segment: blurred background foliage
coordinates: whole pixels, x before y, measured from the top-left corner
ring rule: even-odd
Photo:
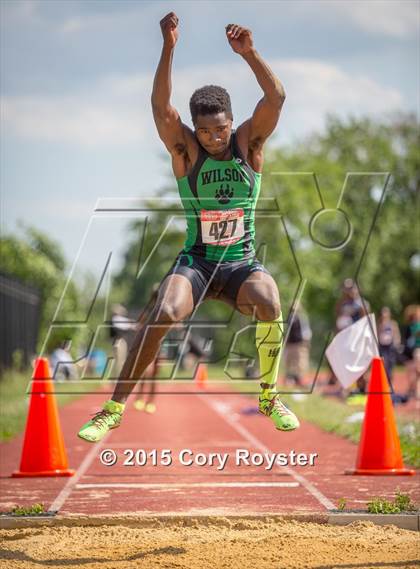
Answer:
[[[0,271],[6,274],[18,278],[22,283],[31,285],[40,293],[41,311],[39,337],[45,338],[66,283],[66,262],[60,245],[43,232],[33,227],[22,225],[20,235],[4,235],[1,239]],[[74,283],[70,281],[67,288],[63,304],[63,310],[69,320],[77,319],[80,309],[81,297],[79,288]],[[56,339],[57,345],[65,337]],[[51,350],[57,346],[50,346]]]
[[[341,282],[348,277],[357,278],[363,298],[367,299],[376,314],[382,306],[389,306],[395,318],[401,322],[403,307],[419,300],[418,208],[420,166],[419,147],[419,125],[414,114],[401,114],[381,121],[365,118],[339,119],[333,116],[328,118],[323,131],[284,147],[268,147],[256,223],[258,256],[268,267],[279,286],[284,316],[288,316],[295,298],[301,294],[301,301],[309,316],[314,333],[312,358],[316,358],[322,350],[334,320],[334,306],[339,295]],[[180,218],[170,223],[173,211],[159,209],[159,197],[177,194],[175,181],[171,180],[156,196],[156,203],[150,202],[152,211],[146,220],[131,222],[122,267],[113,277],[110,298],[98,297],[87,328],[74,337],[78,343],[89,343],[89,336],[96,326],[110,319],[110,306],[114,302],[127,306],[133,314],[139,312],[150,298],[153,285],[161,280],[182,248],[185,236],[185,222]],[[0,270],[36,287],[42,295],[42,313],[40,339],[42,345],[66,282],[68,267],[58,244],[36,228],[25,227],[22,236],[6,235],[1,238]],[[197,323],[233,321],[229,329],[220,329],[215,336],[213,358],[215,362],[225,355],[232,338],[232,331],[247,325],[249,321],[221,303],[210,301],[201,306],[195,319]],[[97,289],[97,277],[87,274],[84,282],[68,282],[59,319],[70,322],[81,321],[92,301],[92,291]],[[346,239],[349,221],[352,228],[351,239],[342,249],[332,247]],[[254,336],[251,328],[244,345],[254,346]],[[60,338],[60,331],[50,341],[49,350]],[[328,211],[314,219],[314,215],[325,207]],[[369,230],[380,208],[372,234]],[[362,255],[369,237],[367,252]],[[338,205],[344,185],[345,192]],[[145,265],[150,252],[154,253]]]
[[[419,289],[418,234],[418,209],[420,169],[419,144],[419,125],[414,115],[399,115],[382,122],[350,118],[344,121],[332,116],[328,118],[324,131],[288,147],[267,149],[262,187],[256,222],[256,242],[259,258],[265,262],[279,286],[284,316],[289,314],[294,298],[302,291],[301,301],[309,315],[314,332],[312,356],[318,358],[334,322],[334,306],[339,295],[341,282],[348,277],[357,277],[362,295],[377,314],[382,306],[389,306],[394,316],[401,321],[403,307],[417,301]],[[164,276],[184,242],[184,226],[171,226],[151,262],[147,264],[139,279],[135,277],[140,267],[136,244],[143,229],[140,222],[130,226],[132,241],[127,248],[122,269],[115,279],[116,289],[124,292],[118,300],[132,306],[142,306],[147,302],[153,284]],[[224,321],[235,318],[235,330],[249,323],[249,319],[233,314],[231,308],[211,300],[200,307],[195,321]],[[156,212],[149,221],[144,249],[149,252],[168,223],[170,212]],[[309,229],[313,215],[324,207],[332,210],[319,217],[313,227],[312,235],[325,245],[340,243],[347,235],[346,216],[352,227],[352,237],[342,249],[332,250],[313,242]],[[232,336],[231,330],[218,330],[215,345],[216,359],[224,354]],[[173,194],[177,190],[175,183],[161,191],[161,195]],[[339,207],[345,214],[337,213],[337,204],[344,185],[345,191]],[[370,233],[376,215],[376,224]],[[362,256],[367,242],[368,248]]]

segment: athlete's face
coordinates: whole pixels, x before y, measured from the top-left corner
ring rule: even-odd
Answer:
[[[232,129],[232,120],[224,112],[212,115],[198,115],[195,124],[195,129],[196,135],[200,143],[210,155],[217,159],[221,159],[229,146]]]

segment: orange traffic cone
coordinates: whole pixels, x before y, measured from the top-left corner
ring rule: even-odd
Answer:
[[[76,472],[68,468],[67,457],[59,421],[57,406],[54,393],[54,386],[51,377],[47,358],[38,358],[35,363],[35,367],[32,384],[32,390],[26,426],[20,469],[11,475],[17,477],[71,476]]]
[[[208,377],[208,372],[206,364],[202,363],[199,363],[196,371],[195,380],[196,384],[199,389],[204,389],[206,388],[206,384]]]
[[[368,395],[359,446],[355,470],[346,471],[346,474],[365,475],[410,475],[415,474],[414,470],[406,469],[403,464],[399,439],[388,381],[382,359],[377,357],[373,358],[368,390]]]

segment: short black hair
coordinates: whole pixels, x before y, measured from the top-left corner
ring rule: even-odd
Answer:
[[[211,85],[207,85],[196,90],[191,97],[190,102],[190,110],[193,123],[195,124],[198,115],[203,115],[216,114],[224,112],[228,115],[230,119],[233,119],[230,96],[226,90],[219,86]]]

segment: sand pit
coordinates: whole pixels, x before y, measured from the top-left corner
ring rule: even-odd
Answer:
[[[99,527],[46,527],[5,530],[0,531],[1,544],[0,567],[6,569],[71,567],[75,569],[135,568],[196,569],[329,569],[336,568],[414,569],[419,567],[419,533],[390,526],[379,527],[370,522],[357,522],[345,527],[290,521],[266,520],[262,521],[222,519],[215,521],[190,519],[169,522],[156,520],[146,527],[103,526]]]

